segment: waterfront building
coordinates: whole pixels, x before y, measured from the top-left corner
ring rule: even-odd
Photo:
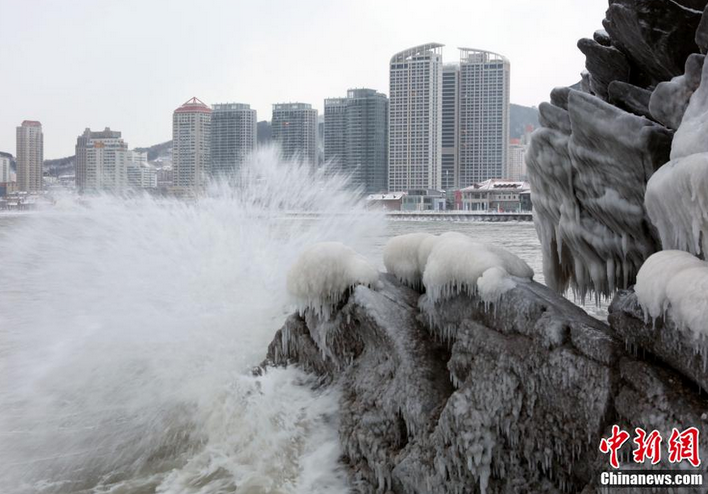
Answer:
[[[255,109],[251,109],[248,104],[230,103],[212,104],[211,123],[211,175],[218,177],[234,177],[239,171],[245,160],[255,150],[257,138],[257,115]]]
[[[386,96],[371,89],[349,89],[346,98],[331,98],[325,100],[324,143],[324,159],[332,171],[341,171],[349,176],[352,186],[366,194],[385,191],[387,187],[387,127],[388,101]]]
[[[16,141],[17,187],[19,191],[28,192],[37,192],[43,190],[43,135],[41,123],[37,121],[25,120],[20,126],[16,128]]]
[[[128,186],[127,170],[128,160],[128,145],[123,141],[121,131],[112,131],[108,126],[102,131],[92,131],[88,128],[78,137],[75,149],[76,163],[76,185],[80,192],[95,191],[121,191]]]
[[[0,154],[0,183],[2,184],[12,182],[14,182],[12,175],[11,166],[11,160],[10,156],[5,156],[7,155]]]
[[[459,174],[457,186],[462,188],[493,178],[504,178],[508,156],[509,134],[509,108],[510,62],[503,56],[492,52],[460,47],[459,106],[458,160]]]
[[[521,203],[522,199],[521,194],[531,191],[528,182],[499,179],[490,179],[480,183],[476,183],[459,191],[457,209],[468,211],[493,212],[518,212],[522,211],[522,207]]]
[[[444,191],[433,189],[411,189],[406,192],[402,199],[401,211],[444,211],[446,208],[446,195]]]
[[[404,191],[412,189],[440,189],[442,182],[441,156],[442,118],[442,44],[430,43],[411,48],[395,54],[390,60],[389,125],[388,139],[389,145],[388,190],[393,191]]]
[[[173,144],[172,151],[173,173],[173,187],[176,193],[188,193],[198,191],[206,185],[210,173],[211,117],[212,111],[207,105],[194,96],[173,112]]]
[[[273,140],[279,144],[284,159],[291,159],[296,158],[312,166],[317,166],[317,146],[318,114],[317,110],[312,108],[310,104],[304,103],[281,103],[273,105],[272,120],[272,132]]]

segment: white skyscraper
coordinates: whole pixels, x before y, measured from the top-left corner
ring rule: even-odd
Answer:
[[[22,191],[31,192],[41,191],[43,187],[43,135],[41,123],[37,121],[31,121],[25,120],[16,130],[16,136],[17,152],[16,156],[17,164],[17,182],[18,190]]]
[[[5,183],[12,182],[11,163],[10,157],[0,154],[0,183]]]
[[[311,165],[317,165],[317,146],[318,112],[306,103],[283,103],[273,105],[272,122],[272,132],[273,140],[280,144],[284,159],[290,159],[294,157],[298,157]]]
[[[177,192],[197,191],[205,186],[210,172],[211,116],[212,110],[205,104],[194,96],[173,112],[173,145],[172,149],[173,171],[173,185]]]
[[[87,128],[77,139],[76,150],[76,184],[78,189],[83,192],[90,191],[119,191],[124,189],[128,186],[127,171],[127,161],[128,145],[124,142],[119,131],[113,131],[108,127],[101,131],[94,132]]]
[[[509,134],[509,97],[510,65],[508,59],[496,53],[460,47],[459,114],[458,154],[459,176],[457,186],[462,188],[494,178],[505,178],[508,156]]]
[[[441,152],[442,126],[442,89],[443,83],[442,44],[430,43],[399,52],[392,57],[390,63],[389,128],[389,155],[388,188],[392,191],[401,191],[413,189],[440,189],[442,185]]]

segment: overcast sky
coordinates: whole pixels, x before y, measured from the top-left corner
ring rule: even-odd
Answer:
[[[575,45],[579,38],[589,36],[601,26],[608,0],[347,0],[119,0],[0,0],[0,86],[5,102],[0,113],[0,150],[15,153],[15,127],[26,119],[40,120],[44,128],[46,159],[73,155],[76,137],[84,128],[120,130],[131,148],[150,145],[171,139],[171,111],[194,95],[211,105],[218,102],[244,102],[257,109],[259,120],[270,119],[272,103],[294,101],[311,102],[321,113],[325,97],[343,96],[349,87],[370,87],[388,94],[388,61],[394,53],[425,42],[443,43],[445,63],[457,60],[459,45],[502,53],[511,60],[511,102],[537,106],[554,86],[576,83],[585,60]]]

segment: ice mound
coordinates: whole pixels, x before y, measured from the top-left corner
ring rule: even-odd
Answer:
[[[659,252],[649,257],[638,273],[635,289],[638,300],[646,315],[655,320],[668,312],[679,327],[686,327],[698,333],[708,335],[708,263],[701,260],[686,252],[673,250]]]
[[[352,249],[339,242],[323,242],[312,245],[303,252],[287,274],[287,290],[298,306],[298,310],[302,313],[308,308],[313,310],[319,315],[329,318],[331,311],[341,300],[344,294],[357,285],[373,286],[378,281],[379,273],[367,260]]]
[[[704,64],[701,85],[693,94],[672,143],[671,160],[657,171],[651,178],[647,184],[645,203],[648,215],[659,232],[663,248],[685,250],[694,254],[704,253],[706,246],[702,245],[708,237],[708,142],[705,138],[708,127],[708,64]]]
[[[420,288],[420,285],[425,263],[437,237],[431,234],[425,233],[413,233],[394,237],[387,242],[383,251],[383,261],[387,271],[395,276],[402,282],[414,288]]]
[[[507,291],[516,286],[515,278],[531,279],[534,273],[532,269],[521,259],[499,246],[478,242],[465,235],[455,232],[449,232],[438,236],[417,233],[404,235],[392,238],[384,247],[384,261],[387,271],[403,282],[415,288],[423,287],[434,302],[461,292],[479,295],[486,302],[495,302]]]
[[[665,249],[676,249],[685,250],[694,254],[705,252],[705,242],[708,237],[708,151],[672,160],[657,171],[648,182],[645,200],[648,215],[659,232],[662,244]]]

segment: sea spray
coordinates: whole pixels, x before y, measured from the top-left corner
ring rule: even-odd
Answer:
[[[339,241],[371,256],[373,239],[383,233],[383,216],[366,212],[355,194],[349,193],[345,178],[281,159],[273,149],[256,152],[244,168],[237,185],[213,184],[205,197],[192,202],[139,196],[130,199],[104,196],[61,202],[61,207],[0,222],[0,251],[3,257],[0,290],[0,491],[5,492],[219,492],[239,487],[239,492],[340,492],[345,490],[344,476],[339,469],[336,433],[336,389],[323,394],[311,390],[305,376],[295,369],[271,371],[253,378],[248,370],[262,360],[267,345],[289,311],[285,289],[285,272],[304,248],[318,241]]]

